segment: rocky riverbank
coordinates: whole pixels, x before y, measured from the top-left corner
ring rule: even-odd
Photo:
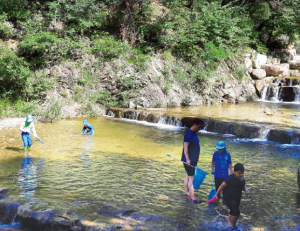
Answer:
[[[13,127],[20,126],[20,125],[24,120],[24,118],[8,118],[4,119],[1,119],[0,122],[0,130],[3,129]]]

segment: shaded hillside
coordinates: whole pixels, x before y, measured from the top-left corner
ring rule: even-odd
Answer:
[[[1,101],[0,114],[7,116],[22,115],[30,112],[50,118],[56,118],[63,114],[63,108],[72,104],[73,115],[97,115],[101,106],[144,107],[160,107],[219,102],[236,102],[254,99],[253,90],[247,89],[251,80],[247,75],[247,67],[243,64],[245,51],[253,49],[266,53],[284,48],[297,39],[299,32],[299,0],[276,1],[272,0],[255,1],[223,0],[202,1],[150,0],[61,0],[51,1],[1,0],[0,5],[0,37],[2,41],[0,47],[0,95]],[[215,90],[225,88],[226,81],[233,88],[241,88],[232,99],[228,99]]]

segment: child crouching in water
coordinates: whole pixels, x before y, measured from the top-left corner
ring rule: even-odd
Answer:
[[[246,188],[245,181],[245,180],[243,176],[244,174],[244,166],[240,163],[238,163],[234,165],[234,170],[233,174],[232,174],[226,178],[224,182],[221,184],[216,193],[215,198],[218,199],[218,196],[223,189],[224,191],[224,200],[230,211],[229,214],[228,219],[231,225],[231,229],[237,231],[239,230],[236,226],[237,221],[240,214],[240,210],[239,209],[240,203],[242,196],[242,191],[244,191],[247,195],[250,191]]]

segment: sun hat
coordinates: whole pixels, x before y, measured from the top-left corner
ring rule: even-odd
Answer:
[[[87,119],[86,119],[84,120],[83,120],[82,124],[86,124],[85,125],[89,124]]]
[[[219,141],[216,146],[216,149],[225,149],[226,148],[225,143],[224,141]]]
[[[26,120],[26,122],[30,123],[31,122],[35,119],[31,116],[33,115],[27,115]]]
[[[244,171],[245,169],[243,165],[244,164],[238,163],[234,165],[234,169],[235,173],[237,171]]]

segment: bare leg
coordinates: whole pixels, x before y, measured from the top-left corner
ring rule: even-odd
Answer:
[[[196,200],[194,193],[194,189],[193,184],[194,176],[188,176],[188,183],[189,195],[190,195],[192,200]]]
[[[236,228],[236,224],[238,217],[239,216],[234,216],[230,215],[229,214],[228,219],[230,223],[232,228]]]
[[[188,183],[189,179],[187,174],[184,181],[185,190],[185,194],[188,195],[190,195],[189,186],[188,188]]]

